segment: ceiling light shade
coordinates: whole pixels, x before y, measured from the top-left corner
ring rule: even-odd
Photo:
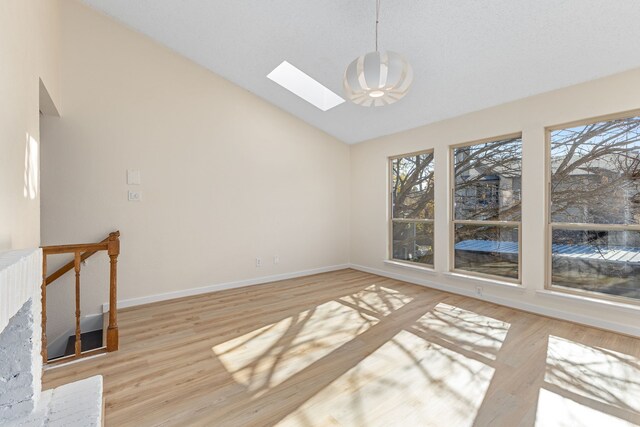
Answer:
[[[393,104],[405,96],[413,80],[413,70],[411,66],[400,54],[390,51],[374,51],[359,57],[348,66],[344,76],[344,89],[347,97],[356,104],[364,106],[381,106]]]

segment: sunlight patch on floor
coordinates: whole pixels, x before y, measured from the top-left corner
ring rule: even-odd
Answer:
[[[416,322],[415,329],[427,333],[436,333],[438,337],[453,344],[457,347],[480,354],[485,357],[495,360],[509,329],[510,324],[487,316],[443,303],[439,303],[433,310]]]
[[[385,316],[397,310],[413,300],[414,298],[403,293],[395,289],[378,285],[372,285],[357,293],[340,298],[339,300],[356,306],[361,309],[370,311]]]
[[[429,342],[407,331],[401,331],[390,340],[305,403],[277,426],[385,426],[428,426],[443,425],[441,421],[446,420],[446,425],[471,425],[474,419],[494,372],[493,368],[455,352]]]
[[[554,336],[550,336],[547,355],[547,368],[545,376],[545,382],[558,387],[573,394],[618,408],[640,414],[640,359],[608,349],[590,346]]]
[[[590,426],[615,427],[629,427],[637,425],[611,415],[602,412],[550,391],[543,388],[539,391],[538,406],[535,425],[537,427],[586,427]]]
[[[247,387],[248,391],[258,396],[281,383],[344,344],[352,340],[378,322],[376,318],[360,312],[335,301],[330,301],[273,324],[261,328],[239,337],[215,346],[212,350],[237,382]]]

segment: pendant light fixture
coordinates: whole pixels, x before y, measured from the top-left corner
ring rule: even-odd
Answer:
[[[359,57],[350,64],[345,72],[343,84],[346,95],[353,103],[364,106],[382,106],[395,103],[406,95],[413,79],[413,71],[411,66],[400,54],[390,51],[378,52],[378,30],[380,6],[380,0],[376,0],[375,46],[375,50]]]

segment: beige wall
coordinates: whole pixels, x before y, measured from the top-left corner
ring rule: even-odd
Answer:
[[[357,268],[471,296],[477,285],[483,286],[484,298],[499,303],[640,336],[640,316],[638,310],[544,294],[544,126],[633,109],[640,108],[640,69],[553,92],[348,147],[204,69],[71,0],[62,7],[61,73],[62,119],[44,118],[42,236],[44,244],[98,240],[115,228],[121,229],[123,248],[120,264],[120,300],[126,300],[206,286],[351,263]],[[523,135],[523,287],[507,287],[448,275],[448,145],[521,131]],[[387,156],[434,148],[436,153],[436,266],[433,274],[385,264],[388,245]],[[85,266],[88,288],[83,291],[84,313],[95,313],[106,298],[106,286],[97,286],[107,269],[104,256]],[[126,186],[125,173],[127,168],[142,170],[142,186]],[[127,189],[142,190],[142,203],[127,202]],[[68,298],[59,291],[50,297],[57,307],[68,303]],[[255,268],[255,256],[262,257],[263,267]],[[280,256],[280,264],[273,265],[273,255]]]
[[[39,78],[44,83],[54,101],[58,101],[59,90],[58,85],[58,2],[54,0],[3,0],[0,4],[0,251],[12,249],[38,246],[40,241],[39,189],[37,179],[37,150],[32,151],[32,172],[25,188],[25,155],[28,137],[33,138],[32,147],[37,147],[40,140],[39,123]]]
[[[640,310],[616,308],[609,305],[544,294],[544,269],[545,143],[544,128],[551,125],[640,108],[640,68],[618,75],[548,93],[355,145],[351,150],[351,262],[358,268],[467,295],[474,295],[476,286],[483,286],[484,298],[499,303],[545,314],[561,317],[633,334],[640,335]],[[494,285],[447,275],[449,250],[448,223],[450,202],[448,181],[449,145],[517,132],[523,132],[523,153],[522,264],[523,288]],[[392,265],[384,262],[388,255],[388,180],[387,157],[431,148],[435,149],[436,208],[435,217],[435,273],[429,273]]]
[[[308,270],[348,263],[349,233],[349,147],[188,60],[76,2],[68,1],[61,7],[61,85],[64,113],[60,119],[45,119],[42,130],[48,141],[43,145],[42,178],[42,239],[44,244],[72,243],[98,241],[115,228],[121,230],[122,252],[119,264],[119,299],[123,300],[235,281]],[[97,283],[100,270],[106,267],[106,255],[101,255],[86,266],[87,284],[83,289],[83,313],[96,313],[99,304],[107,301],[106,283]],[[140,169],[142,176],[142,186],[126,186],[126,169]],[[142,202],[127,202],[128,188],[142,191]],[[61,295],[50,296],[59,308],[63,303]],[[255,257],[262,257],[263,267],[256,268]],[[280,263],[274,266],[273,255],[279,255]],[[51,287],[63,288],[69,284],[55,283]]]

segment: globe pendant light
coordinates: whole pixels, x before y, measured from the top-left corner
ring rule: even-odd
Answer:
[[[345,94],[353,103],[364,106],[382,106],[395,103],[406,95],[413,79],[413,71],[411,66],[400,54],[390,51],[378,52],[378,31],[380,0],[376,1],[375,52],[370,52],[357,58],[348,66],[344,76],[344,86]]]

